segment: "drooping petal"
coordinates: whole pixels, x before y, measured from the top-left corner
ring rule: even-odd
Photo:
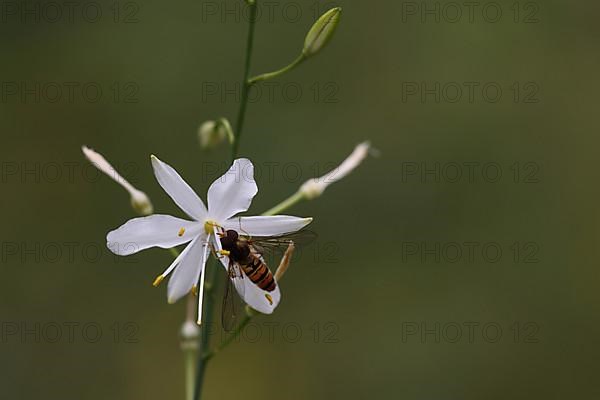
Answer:
[[[313,218],[304,218],[282,215],[275,216],[264,216],[242,217],[231,218],[223,223],[224,228],[238,231],[240,233],[252,236],[272,236],[295,232],[303,228],[311,222]]]
[[[170,248],[190,241],[202,231],[203,226],[196,221],[189,221],[167,215],[155,214],[150,216],[131,219],[116,229],[107,234],[107,246],[113,253],[123,256],[133,254],[145,249],[152,247]]]
[[[207,215],[207,209],[202,201],[193,190],[171,166],[163,162],[153,155],[151,157],[152,164],[156,178],[159,183],[164,190],[181,209],[192,218],[198,221],[204,221]]]
[[[169,303],[174,303],[182,297],[189,293],[192,288],[197,282],[200,274],[206,262],[206,256],[208,248],[207,242],[204,237],[197,237],[189,246],[189,251],[181,260],[173,272],[168,284],[168,299]]]
[[[268,292],[260,288],[249,280],[248,276],[243,279],[237,279],[243,283],[244,287],[241,291],[236,284],[236,288],[238,293],[247,304],[254,309],[264,314],[271,314],[279,303],[281,295],[280,296],[279,284],[273,291]]]
[[[254,309],[265,314],[271,314],[278,305],[281,296],[278,284],[272,292],[265,291],[252,282],[245,274],[243,277],[235,276],[230,278],[232,281],[241,299],[247,304]],[[221,262],[227,273],[229,265],[229,261],[228,257],[220,257],[219,259]],[[220,249],[220,244],[218,238],[215,241],[215,246],[218,252]]]
[[[209,214],[210,218],[220,222],[225,220],[241,212],[245,211],[249,208],[253,198],[257,194],[258,189],[253,177],[254,173],[254,168],[251,162],[247,159],[236,159],[231,167],[224,175],[213,182],[208,191],[208,200]]]

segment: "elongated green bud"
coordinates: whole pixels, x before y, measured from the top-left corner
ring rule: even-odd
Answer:
[[[303,51],[303,55],[306,57],[312,56],[324,48],[331,39],[335,31],[339,21],[342,10],[340,6],[329,10],[322,15],[313,25],[309,31],[305,39]]]

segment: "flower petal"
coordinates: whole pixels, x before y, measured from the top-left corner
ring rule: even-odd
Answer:
[[[264,216],[242,217],[231,218],[223,223],[224,229],[232,229],[244,234],[252,236],[274,236],[298,231],[310,223],[313,218],[304,218],[282,215],[275,216]]]
[[[238,213],[246,211],[249,208],[253,198],[257,194],[258,189],[253,176],[254,168],[251,162],[247,159],[237,159],[226,173],[221,177],[213,182],[208,191],[208,196],[209,214],[210,218],[220,222],[228,219]]]
[[[202,201],[193,190],[171,166],[159,160],[156,156],[152,155],[151,158],[152,164],[156,178],[159,183],[164,190],[181,209],[192,218],[198,221],[204,221],[207,215],[207,209]]]
[[[244,274],[243,278],[236,276],[230,278],[232,281],[241,299],[247,304],[254,309],[265,314],[271,314],[278,305],[281,296],[278,284],[275,289],[271,292],[266,291],[261,289],[246,276]],[[221,262],[227,273],[229,264],[229,260],[227,256],[218,258]],[[220,241],[216,238],[215,243],[218,252],[221,249],[220,245]]]
[[[107,234],[107,246],[113,253],[123,256],[133,254],[145,249],[152,247],[171,248],[189,241],[202,232],[203,226],[196,221],[189,221],[167,215],[155,214],[150,216],[131,219],[116,229]]]
[[[197,237],[189,246],[189,251],[181,260],[179,264],[173,272],[168,284],[168,302],[173,303],[190,292],[192,288],[197,282],[200,274],[205,265],[208,246],[205,237]]]
[[[254,309],[264,314],[271,314],[279,303],[281,295],[278,284],[272,292],[268,292],[259,288],[258,286],[251,282],[248,277],[244,277],[244,279],[237,279],[244,283],[244,288],[241,290],[236,286],[238,293],[247,304]]]

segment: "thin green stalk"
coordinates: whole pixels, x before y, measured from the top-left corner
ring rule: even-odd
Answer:
[[[203,314],[203,318],[200,342],[200,349],[202,350],[208,348],[214,314],[214,293],[217,287],[212,283],[214,280],[214,274],[217,269],[217,260],[213,259],[211,261],[211,265],[206,265],[205,268],[208,268],[208,274],[207,279],[210,284],[205,284],[205,296],[204,300],[206,312]],[[197,361],[193,400],[197,400],[200,399],[206,367],[207,366],[201,356]]]
[[[246,53],[240,106],[237,118],[235,132],[235,139],[232,148],[231,159],[232,163],[239,153],[239,146],[244,124],[249,92],[251,86],[248,82],[250,71],[252,53],[254,41],[254,35],[257,16],[257,0],[247,1],[249,8],[249,27],[246,48]],[[210,268],[211,276],[207,278],[207,286],[204,287],[207,292],[209,286],[211,289],[205,300],[206,308],[200,342],[200,349],[207,349],[209,344],[210,328],[212,324],[214,306],[213,295],[214,290],[213,277],[214,271],[218,268],[214,265]],[[197,364],[194,394],[192,399],[199,400],[201,396],[207,361],[200,357]]]
[[[254,39],[255,26],[257,14],[257,1],[249,2],[249,26],[246,49],[246,54],[244,72],[242,83],[241,101],[236,124],[235,132],[235,139],[232,148],[232,161],[236,158],[239,152],[239,145],[245,119],[246,110],[248,101],[248,97],[251,86],[249,81],[251,61]]]
[[[304,199],[305,199],[305,195],[299,191],[294,194],[279,204],[270,209],[262,214],[262,215],[266,216],[270,216],[279,214],[285,210],[293,206]]]
[[[275,78],[280,76],[290,71],[298,66],[307,59],[304,54],[300,54],[293,62],[286,66],[276,71],[262,74],[251,78],[248,82],[250,86],[255,84],[259,82]]]
[[[193,400],[194,391],[195,385],[195,371],[196,357],[197,351],[193,349],[183,349],[184,354],[185,372],[185,383],[186,400]],[[193,344],[197,346],[197,342]]]

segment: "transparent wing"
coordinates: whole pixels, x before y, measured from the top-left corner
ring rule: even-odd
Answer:
[[[317,234],[315,232],[308,230],[302,230],[293,233],[276,236],[264,237],[244,237],[255,250],[257,253],[265,255],[272,255],[275,253],[283,253],[287,248],[291,240],[296,247],[303,247],[313,242],[317,238]]]
[[[226,276],[225,290],[222,305],[221,320],[224,331],[230,332],[236,327],[240,318],[242,312],[243,314],[242,300],[239,298],[244,296],[245,285],[242,280],[246,279],[240,266],[229,259],[228,270]]]

